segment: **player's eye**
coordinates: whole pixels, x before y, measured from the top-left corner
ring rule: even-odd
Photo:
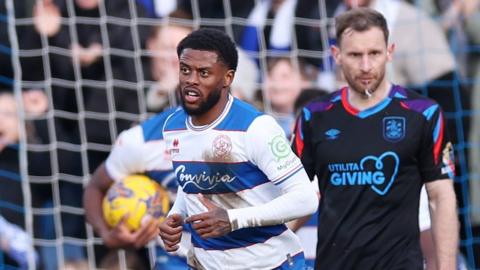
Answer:
[[[206,70],[201,70],[200,72],[200,76],[203,77],[208,77],[209,76],[209,72]]]
[[[184,75],[186,75],[190,73],[190,69],[184,66],[181,66],[180,69],[180,73]]]

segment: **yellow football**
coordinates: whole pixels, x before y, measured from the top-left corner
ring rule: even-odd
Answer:
[[[170,205],[168,192],[158,184],[145,175],[132,175],[127,177],[122,181],[114,183],[108,190],[103,200],[103,213],[106,223],[111,227],[115,227],[125,214],[129,214],[125,225],[132,231],[136,230],[140,227],[142,219],[147,213],[153,217],[162,221],[165,217],[169,210]]]

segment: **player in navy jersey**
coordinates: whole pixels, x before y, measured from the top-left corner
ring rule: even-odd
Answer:
[[[458,238],[458,222],[456,212],[456,201],[453,186],[454,166],[452,145],[446,136],[443,114],[437,103],[388,81],[385,76],[386,63],[392,59],[394,44],[388,44],[388,28],[384,17],[378,12],[365,8],[357,8],[336,17],[337,45],[332,47],[332,53],[338,66],[342,69],[347,86],[305,107],[297,122],[295,130],[294,147],[311,179],[318,177],[320,197],[316,269],[423,269],[419,237],[418,213],[421,186],[425,184],[429,200],[438,269],[454,269]]]
[[[285,226],[285,222],[317,211],[318,200],[299,158],[292,152],[281,128],[272,117],[258,111],[252,106],[233,97],[229,92],[237,64],[237,52],[233,41],[223,32],[210,29],[201,29],[193,32],[180,42],[177,49],[180,65],[180,94],[182,107],[158,115],[138,126],[124,132],[119,137],[118,144],[125,147],[115,147],[108,159],[96,172],[86,190],[85,207],[88,219],[106,242],[118,246],[133,245],[138,246],[153,238],[148,223],[136,233],[127,233],[116,229],[108,230],[97,206],[109,186],[115,181],[120,181],[126,173],[160,171],[172,166],[179,187],[175,202],[165,221],[158,227],[166,251],[178,251],[184,224],[190,227],[192,248],[188,251],[188,264],[195,269],[304,269],[305,264],[302,246],[294,233]],[[124,155],[116,154],[123,148]]]

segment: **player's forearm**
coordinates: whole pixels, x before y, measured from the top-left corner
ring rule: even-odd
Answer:
[[[432,218],[432,228],[435,246],[435,248],[438,270],[449,269],[456,269],[456,257],[458,245],[458,230],[459,228],[456,209],[456,199],[453,187],[448,189],[442,189],[441,192],[436,192],[430,199],[430,210]]]
[[[103,218],[102,206],[102,202],[104,194],[98,189],[91,185],[88,185],[84,191],[83,201],[85,212],[86,220],[100,236],[107,231],[108,231],[108,227]]]
[[[237,209],[232,209],[228,210],[228,214],[233,231],[241,228],[263,226],[281,224],[297,218],[312,214],[318,209],[318,198],[316,193],[312,188],[311,184],[307,181],[300,183],[294,183],[291,187],[287,187],[285,193],[271,201],[265,204],[257,206]]]
[[[104,162],[96,169],[90,181],[84,190],[83,201],[85,212],[86,219],[89,224],[91,224],[95,231],[100,235],[107,231],[108,231],[108,227],[103,218],[102,202],[106,192],[113,181],[108,175]]]

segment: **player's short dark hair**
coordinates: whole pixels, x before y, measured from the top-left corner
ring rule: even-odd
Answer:
[[[385,42],[388,43],[389,31],[387,26],[387,22],[382,14],[372,9],[364,7],[358,7],[345,12],[336,17],[335,21],[337,44],[340,45],[342,38],[342,34],[348,29],[360,32],[366,31],[373,27],[379,27],[384,34]]]
[[[187,36],[178,44],[177,49],[177,54],[179,58],[184,49],[188,48],[197,50],[212,51],[216,52],[218,56],[218,60],[221,61],[230,69],[236,70],[238,61],[238,55],[235,43],[233,41],[225,32],[216,29],[208,28],[201,28],[201,29],[194,31]]]

